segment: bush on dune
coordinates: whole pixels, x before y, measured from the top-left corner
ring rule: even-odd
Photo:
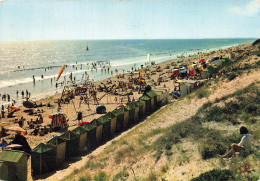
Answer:
[[[190,181],[230,181],[234,179],[233,173],[229,170],[225,169],[226,170],[213,169],[213,170],[206,172],[202,174],[198,177],[196,178],[194,178]]]

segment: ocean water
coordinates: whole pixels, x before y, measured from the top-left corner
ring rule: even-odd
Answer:
[[[233,46],[243,43],[252,42],[256,39],[192,39],[190,40],[96,40],[46,41],[24,41],[0,42],[0,95],[8,94],[14,99],[21,103],[21,91],[28,90],[31,94],[31,98],[35,100],[49,96],[61,91],[62,87],[60,85],[56,88],[54,80],[51,84],[51,79],[57,78],[61,65],[68,65],[58,83],[68,79],[71,72],[76,78],[77,82],[81,82],[83,76],[86,71],[89,76],[90,80],[100,80],[115,75],[115,68],[120,72],[132,70],[131,67],[138,68],[149,60],[147,54],[150,54],[150,59],[157,63],[177,58],[176,56],[194,54],[200,51],[206,51]],[[100,71],[102,66],[108,66],[107,62],[110,62],[110,69],[114,74]],[[91,63],[103,64],[97,66],[97,70],[91,70]],[[0,103],[6,105],[11,103],[4,101]],[[33,85],[33,76],[35,76],[36,83]],[[17,90],[19,91],[19,96],[15,95]],[[86,46],[90,49],[86,52]],[[42,74],[44,77],[40,78]]]

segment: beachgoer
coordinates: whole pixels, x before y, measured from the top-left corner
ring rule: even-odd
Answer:
[[[35,76],[33,74],[33,82],[35,85]]]
[[[233,156],[237,152],[239,153],[244,150],[248,150],[251,149],[251,145],[255,143],[256,141],[250,133],[249,135],[247,128],[243,126],[240,129],[240,134],[244,134],[244,135],[241,140],[239,144],[232,143],[231,148],[229,152],[224,155],[220,156],[222,158],[229,158]]]
[[[39,132],[40,137],[41,136],[44,136],[44,129],[42,127]]]
[[[23,100],[24,98],[24,91],[22,91],[21,93]]]
[[[48,134],[48,130],[49,131],[47,127],[45,125],[44,128],[44,134]]]
[[[36,127],[33,132],[32,131],[33,135],[37,136],[39,131],[38,127],[37,129]]]
[[[5,117],[4,113],[5,114],[4,110],[1,110],[1,114],[2,116],[0,117],[5,118]]]

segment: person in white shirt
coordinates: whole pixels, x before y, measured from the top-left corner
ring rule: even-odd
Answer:
[[[224,155],[220,156],[222,158],[229,158],[233,156],[236,152],[240,152],[239,153],[243,150],[247,150],[251,148],[251,145],[255,143],[256,141],[250,133],[249,135],[247,128],[243,126],[240,129],[240,134],[244,134],[244,135],[241,140],[239,144],[232,143],[231,148],[229,152]]]

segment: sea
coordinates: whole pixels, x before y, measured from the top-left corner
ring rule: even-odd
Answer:
[[[80,84],[87,78],[92,81],[96,81],[116,75],[115,69],[119,72],[125,72],[145,66],[150,61],[154,61],[158,63],[175,59],[180,56],[186,56],[208,51],[221,49],[254,41],[256,39],[169,39],[147,40],[63,40],[41,41],[0,41],[0,95],[8,94],[12,97],[10,101],[0,99],[0,103],[5,106],[12,104],[12,100],[16,100],[17,104],[21,104],[23,100],[21,94],[22,91],[29,91],[31,96],[30,99],[34,101],[51,96],[62,91],[63,87],[68,82],[71,72],[75,81]],[[57,76],[62,65],[67,65],[60,79],[56,82]],[[103,67],[107,67],[110,66],[110,71],[101,71]],[[93,64],[97,64],[96,69],[91,69]],[[60,82],[65,82],[61,87]],[[33,75],[35,78],[35,84],[33,81]],[[59,85],[56,87],[56,83]]]

